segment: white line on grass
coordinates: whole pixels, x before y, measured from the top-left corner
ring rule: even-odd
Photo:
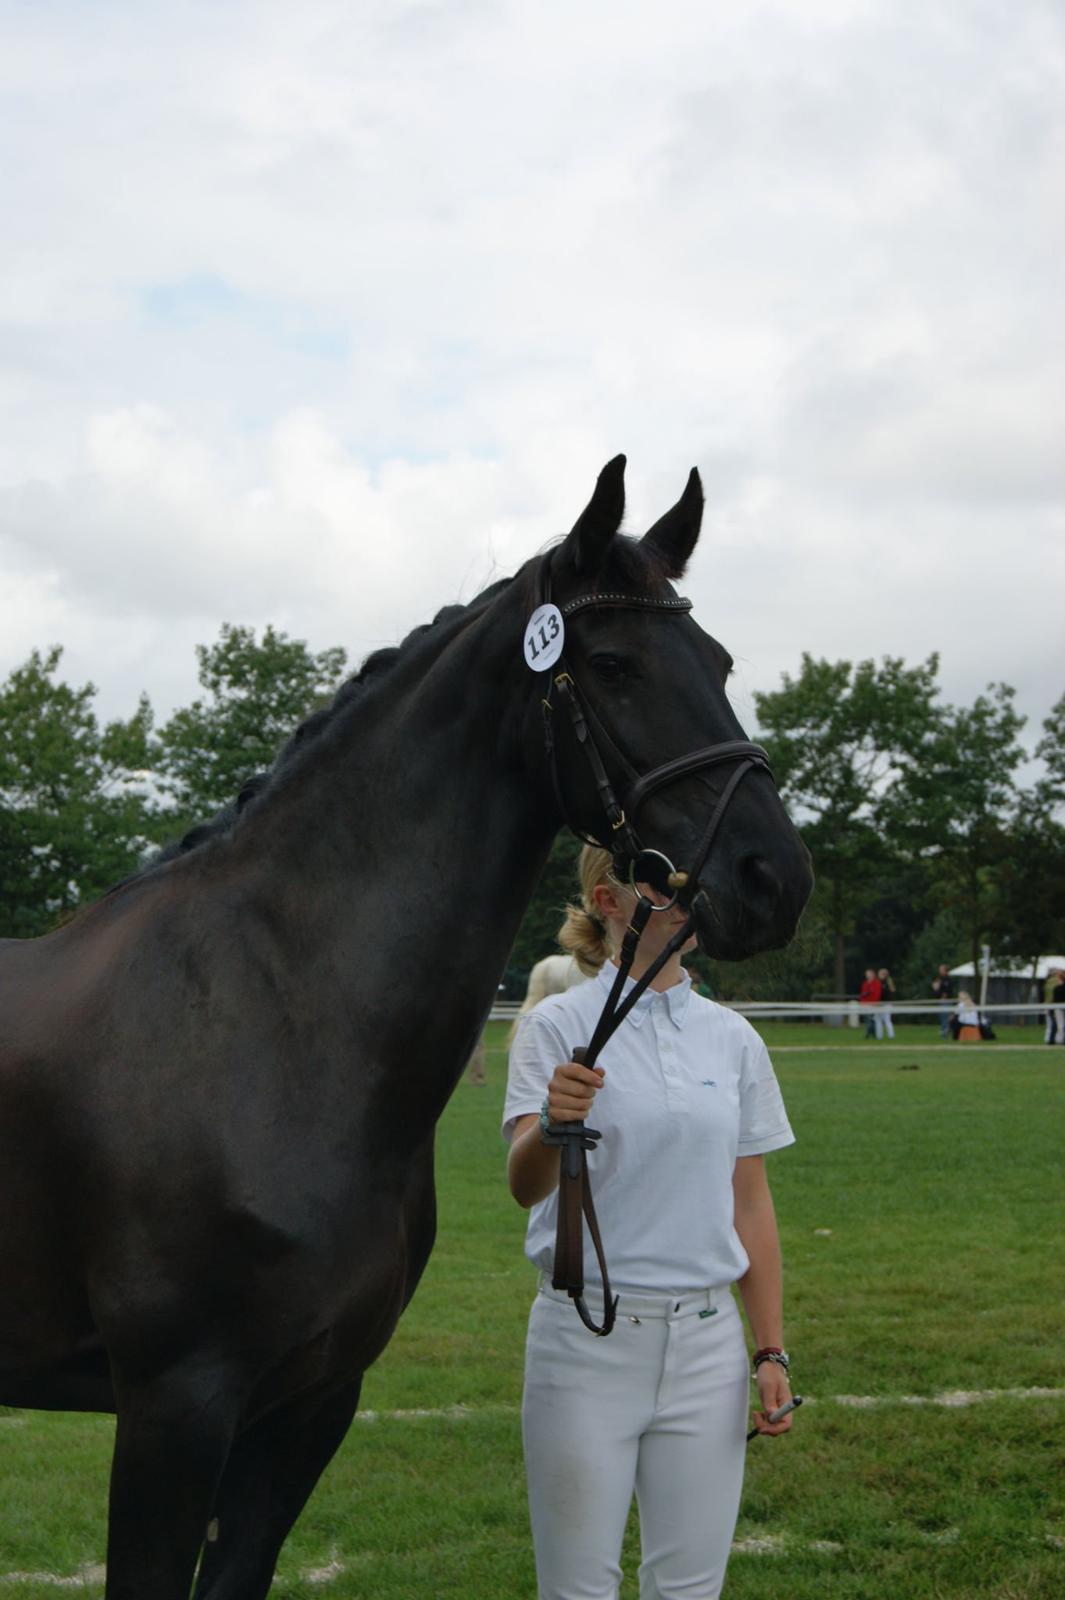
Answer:
[[[1024,1400],[1033,1399],[1057,1399],[1065,1397],[1065,1389],[1038,1387],[990,1390],[947,1391],[931,1396],[902,1395],[898,1396],[870,1396],[838,1395],[833,1398],[838,1405],[862,1408],[870,1408],[887,1405],[920,1406],[932,1405],[949,1408],[961,1408],[988,1401],[1004,1398]]]
[[[852,1395],[846,1394],[824,1397],[831,1403],[853,1408],[870,1408],[892,1406],[938,1406],[948,1408],[959,1408],[998,1399],[1030,1400],[1065,1399],[1065,1388],[1013,1387],[1000,1389],[944,1391],[930,1396],[895,1394],[873,1395]],[[502,1416],[516,1414],[520,1408],[515,1404],[498,1403],[484,1406],[457,1404],[444,1408],[422,1408],[391,1410],[359,1410],[354,1421],[372,1423],[381,1421],[410,1420],[467,1421],[494,1414]],[[805,1404],[817,1404],[816,1397],[806,1394]]]
[[[309,1584],[317,1586],[330,1583],[335,1578],[343,1574],[346,1570],[344,1563],[339,1560],[334,1548],[328,1563],[322,1567],[307,1569],[301,1575],[302,1579]]]
[[[1013,1387],[1000,1389],[944,1391],[930,1396],[898,1394],[864,1395],[842,1394],[825,1397],[829,1402],[847,1407],[864,1409],[893,1406],[936,1406],[958,1408],[1003,1398],[1019,1400],[1065,1399],[1065,1387]],[[517,1414],[521,1407],[512,1403],[499,1402],[482,1405],[455,1404],[443,1408],[364,1409],[356,1412],[354,1421],[369,1424],[385,1421],[429,1420],[459,1422],[491,1416],[509,1416]],[[11,1416],[0,1420],[14,1426],[25,1426],[28,1418]],[[816,1404],[818,1398],[807,1393],[805,1404]],[[0,1574],[0,1582],[8,1580]]]
[[[845,1550],[844,1543],[827,1539],[803,1540],[787,1534],[745,1535],[733,1541],[731,1551],[733,1556],[780,1556],[799,1551],[835,1556]],[[0,1584],[12,1586],[35,1585],[62,1588],[84,1588],[102,1586],[106,1580],[106,1567],[102,1565],[85,1566],[74,1575],[63,1576],[46,1572],[17,1571],[0,1575]],[[348,1571],[348,1564],[339,1559],[334,1548],[326,1565],[301,1571],[298,1578],[311,1586],[327,1586]],[[934,1531],[919,1531],[918,1535],[926,1544],[943,1546],[957,1542],[962,1532],[956,1526]],[[1047,1533],[1044,1541],[1047,1547],[1057,1549],[1065,1548],[1065,1540]]]
[[[0,1583],[11,1585],[33,1584],[61,1588],[82,1588],[104,1584],[106,1577],[106,1568],[102,1565],[83,1566],[74,1574],[65,1576],[44,1572],[17,1571],[0,1575]]]
[[[804,1551],[827,1555],[835,1555],[844,1551],[845,1545],[839,1541],[825,1539],[805,1540],[782,1534],[747,1535],[734,1540],[731,1547],[731,1556],[778,1556]],[[949,1528],[935,1532],[920,1532],[918,1536],[925,1543],[936,1545],[952,1544],[960,1538],[960,1528]]]
[[[1018,1387],[992,1390],[946,1391],[930,1396],[898,1395],[836,1395],[828,1399],[841,1406],[863,1409],[891,1406],[937,1406],[955,1409],[1004,1398],[1016,1400],[1059,1400],[1065,1398],[1065,1388]],[[465,1421],[485,1415],[514,1415],[518,1406],[500,1403],[478,1407],[459,1404],[444,1408],[418,1408],[386,1411],[368,1410],[358,1411],[354,1420],[372,1424],[384,1420],[416,1420]],[[71,1575],[23,1571],[0,1573],[0,1584],[13,1587],[30,1584],[75,1589],[99,1586],[105,1582],[106,1570],[103,1565],[88,1565]],[[799,1546],[818,1553],[835,1554],[844,1547],[831,1540],[798,1541],[777,1534],[745,1536],[733,1542],[733,1555],[777,1555]],[[334,1550],[328,1564],[301,1572],[302,1581],[315,1586],[326,1586],[347,1569]],[[924,1535],[930,1543],[947,1543],[958,1537],[958,1530],[950,1529]],[[1062,1542],[1048,1535],[1047,1542],[1057,1549]],[[817,1404],[815,1396],[806,1396],[806,1404]]]
[[[65,1576],[47,1572],[16,1571],[0,1574],[0,1584],[11,1586],[35,1585],[66,1589],[77,1589],[102,1586],[106,1581],[106,1567],[102,1565],[90,1565],[80,1569],[74,1574]],[[299,1576],[302,1581],[313,1586],[327,1585],[346,1571],[345,1566],[336,1556],[335,1551],[326,1565],[302,1571]]]
[[[448,1421],[462,1421],[489,1415],[513,1415],[520,1409],[517,1405],[509,1403],[497,1403],[480,1406],[471,1406],[459,1403],[445,1408],[421,1408],[390,1410],[360,1410],[356,1412],[354,1421],[372,1423],[384,1420],[413,1420],[430,1419]]]

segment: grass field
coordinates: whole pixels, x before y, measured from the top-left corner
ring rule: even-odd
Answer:
[[[768,1023],[765,1027],[799,1143],[769,1160],[786,1258],[788,1330],[796,1387],[809,1398],[790,1438],[752,1444],[727,1600],[821,1600],[1059,1599],[1065,1592],[1065,1341],[1063,1249],[1065,1051],[1039,1046],[1036,1029],[1001,1030],[999,1044],[940,1046],[934,1026],[902,1028],[896,1045],[868,1045],[850,1029]],[[491,1027],[487,1087],[461,1084],[440,1128],[440,1239],[422,1287],[387,1353],[367,1378],[361,1415],[286,1547],[274,1592],[282,1600],[325,1595],[332,1600],[533,1599],[535,1588],[522,1481],[518,1415],[524,1323],[533,1283],[521,1252],[523,1217],[506,1194],[498,1126],[505,1068],[502,1024]],[[62,1586],[101,1595],[106,1473],[113,1429],[109,1419],[0,1413],[0,1594],[43,1600]],[[636,1525],[627,1539],[624,1600],[636,1600]]]

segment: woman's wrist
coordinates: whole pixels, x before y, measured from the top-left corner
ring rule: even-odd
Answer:
[[[544,1145],[538,1116],[533,1116],[527,1127],[513,1140],[508,1159],[508,1179],[512,1196],[526,1210],[549,1195],[558,1183],[559,1150]]]

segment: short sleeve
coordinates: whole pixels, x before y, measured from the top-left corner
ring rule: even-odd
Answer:
[[[738,1157],[768,1153],[794,1143],[794,1135],[789,1122],[780,1090],[765,1044],[753,1030],[745,1051],[740,1090],[740,1124],[737,1151]]]
[[[504,1140],[511,1141],[515,1121],[522,1116],[539,1113],[546,1095],[548,1084],[556,1066],[568,1060],[570,1052],[556,1026],[539,1011],[528,1013],[519,1020],[510,1052],[502,1129]]]

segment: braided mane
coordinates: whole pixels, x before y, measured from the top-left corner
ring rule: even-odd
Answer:
[[[452,604],[439,610],[430,623],[415,627],[398,645],[378,649],[365,658],[358,671],[341,684],[330,703],[311,713],[284,743],[270,767],[247,778],[236,797],[219,809],[212,817],[194,825],[184,835],[160,848],[140,870],[121,882],[127,882],[230,832],[248,805],[266,799],[281,781],[309,760],[342,719],[374,692],[385,692],[395,668],[413,657],[419,649],[436,645],[454,624],[465,623],[485,610],[509,585],[523,581],[531,598],[535,558],[512,577],[496,581],[466,604]],[[592,593],[620,582],[644,588],[663,581],[664,574],[656,557],[632,538],[616,537],[607,566],[587,588]]]

